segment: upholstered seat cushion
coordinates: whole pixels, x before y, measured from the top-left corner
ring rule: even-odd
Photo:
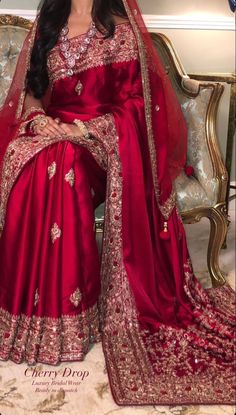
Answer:
[[[19,27],[7,26],[0,26],[0,107],[3,103],[12,78],[14,73],[15,68],[19,53],[21,49],[25,38],[28,32],[27,30]]]
[[[187,177],[183,171],[178,177],[175,182],[175,187],[177,195],[177,200],[178,206],[181,212],[200,207],[207,207],[212,206],[212,201],[208,197],[204,189],[201,185],[199,181],[194,177]]]
[[[179,95],[179,101],[181,102],[182,110],[188,126],[188,141],[187,164],[191,165],[194,169],[194,178],[189,178],[183,173],[177,178],[176,182],[177,198],[180,210],[188,210],[202,206],[214,206],[217,202],[217,197],[219,189],[219,183],[215,175],[210,154],[209,147],[207,142],[206,121],[213,89],[206,84],[198,82],[194,80],[187,79],[186,82],[189,90],[198,94],[192,97],[183,94]]]

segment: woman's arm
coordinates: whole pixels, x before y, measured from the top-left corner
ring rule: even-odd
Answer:
[[[21,133],[25,134],[32,125],[31,132],[37,134],[41,134],[49,136],[61,135],[68,133],[64,126],[61,124],[59,119],[54,119],[46,115],[44,110],[43,105],[41,100],[36,98],[31,94],[27,92],[25,99],[23,109],[22,119],[23,121],[21,129]],[[46,126],[42,128],[39,123],[42,122],[42,119],[46,121]]]
[[[27,93],[25,98],[23,110],[23,117],[26,112],[27,112],[34,109],[41,109],[43,113],[43,106],[41,100],[37,99],[33,96],[31,94]]]

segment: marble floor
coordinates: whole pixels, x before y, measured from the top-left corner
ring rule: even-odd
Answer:
[[[0,362],[0,415],[54,414],[59,415],[156,415],[235,415],[235,408],[231,406],[172,406],[120,407],[115,404],[110,392],[101,344],[98,344],[91,349],[84,362],[68,364],[64,363],[53,369],[58,371],[58,383],[54,387],[55,391],[49,390],[42,391],[33,384],[32,370],[26,372],[27,367],[25,364],[17,365],[10,362]],[[201,280],[205,287],[210,283],[207,271],[206,262],[206,255],[208,235],[208,220],[202,220],[200,224],[186,226],[189,248],[196,276]],[[227,278],[231,285],[235,288],[235,206],[231,204],[230,217],[231,221],[228,238],[228,249],[222,250],[220,260],[222,269],[228,274]],[[63,385],[63,371],[68,375],[68,379],[74,380],[74,384]],[[48,370],[53,368],[46,365],[37,365],[43,370]],[[78,377],[71,376],[73,370],[77,371]],[[75,389],[70,392],[65,389]]]

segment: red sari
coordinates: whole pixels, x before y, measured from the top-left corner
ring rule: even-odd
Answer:
[[[22,120],[16,138],[9,143],[5,152],[2,173],[0,260],[0,358],[32,364],[39,362],[52,364],[83,359],[91,343],[102,340],[112,393],[116,402],[121,405],[156,404],[234,403],[233,330],[233,292],[229,286],[204,291],[194,276],[187,248],[184,229],[171,191],[162,208],[157,202],[156,191],[153,179],[151,157],[147,141],[143,139],[147,134],[142,71],[136,37],[129,23],[116,26],[114,38],[104,40],[100,34],[94,38],[87,53],[78,64],[77,72],[71,77],[65,76],[65,64],[57,45],[48,56],[48,69],[50,77],[50,95],[47,107],[47,114],[71,124],[75,118],[85,122],[92,138],[60,137],[49,138],[31,135],[26,129],[27,113]],[[101,260],[97,249],[94,227],[94,209],[105,200],[105,223]],[[161,178],[160,172],[166,168],[164,151],[160,144],[159,152],[163,151],[159,169],[159,183],[168,181],[168,173]],[[170,238],[162,241],[160,234],[167,216]],[[82,35],[69,40],[75,51],[82,39]],[[164,106],[164,98],[160,96],[157,112]]]

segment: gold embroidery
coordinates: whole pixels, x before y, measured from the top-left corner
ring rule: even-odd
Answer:
[[[78,287],[74,292],[74,293],[70,295],[70,300],[72,304],[76,307],[78,307],[82,299],[82,295]]]
[[[29,116],[34,114],[35,113],[40,113],[38,112],[45,114],[45,112],[43,108],[41,107],[31,107],[25,111],[22,116],[22,120],[24,121],[27,120]]]
[[[173,189],[168,199],[165,201],[163,205],[162,206],[159,202],[158,206],[162,214],[166,220],[168,220],[174,207],[176,204],[176,193],[174,189]]]
[[[51,239],[53,243],[58,239],[61,237],[61,230],[57,224],[55,222],[53,226],[51,229]]]
[[[39,317],[34,315],[30,317],[23,314],[19,315],[13,315],[0,307],[0,360],[6,360],[10,359],[17,363],[27,362],[29,364],[33,364],[40,362],[47,364],[57,364],[63,361],[68,361],[83,360],[85,355],[88,351],[90,343],[101,341],[101,335],[99,329],[99,318],[97,305],[96,305],[77,315],[63,315],[59,318],[43,317]]]
[[[75,173],[73,168],[71,168],[67,174],[65,176],[65,181],[69,183],[72,188],[75,182]]]
[[[52,178],[56,173],[56,162],[54,161],[48,168],[48,174],[50,181]]]
[[[36,289],[34,300],[34,305],[35,307],[38,303],[40,298],[39,296],[38,289]]]
[[[27,130],[27,126],[29,122],[28,120],[27,122],[23,122],[21,123],[19,128],[18,131],[18,136],[26,134]]]
[[[124,24],[120,24],[116,26],[115,34],[112,39],[105,39],[101,36],[97,35],[92,39],[91,46],[85,55],[77,62],[77,66],[74,70],[74,73],[80,73],[90,68],[94,68],[107,65],[114,63],[126,62],[138,59],[138,52],[137,45],[134,38],[134,34],[128,22]],[[49,53],[47,62],[50,81],[52,83],[67,76],[66,73],[67,69],[63,58],[60,53],[58,44]],[[72,52],[76,53],[81,42],[81,37],[78,36],[70,40]]]
[[[7,201],[11,190],[18,176],[26,163],[43,149],[55,143],[64,141],[68,141],[85,146],[91,153],[101,168],[106,170],[107,166],[107,156],[104,152],[104,149],[95,138],[92,140],[87,140],[83,137],[75,137],[69,136],[53,137],[35,136],[34,138],[26,136],[17,138],[10,143],[5,154],[3,163],[1,187],[0,222],[0,237],[2,232],[4,225]]]
[[[122,199],[122,171],[121,162],[119,154],[119,139],[116,128],[114,118],[111,113],[85,123],[88,127],[89,131],[93,137],[98,137],[108,155],[109,161],[109,165],[107,183],[107,194],[105,208],[106,210],[104,214],[106,218],[104,229],[104,247],[102,256],[101,269],[102,292],[101,297],[101,309],[102,315],[101,322],[106,321],[105,327],[106,331],[110,327],[122,327],[125,321],[135,324],[137,320],[134,298],[130,288],[126,272],[122,260],[123,256],[122,239],[122,206],[120,202]],[[116,306],[114,311],[114,302]]]
[[[186,329],[173,327],[161,324],[153,335],[147,330],[138,330],[135,325],[131,326],[123,324],[122,328],[117,329],[115,325],[105,331],[103,340],[113,393],[116,397],[116,402],[123,405],[148,404],[156,404],[167,405],[171,402],[176,405],[192,404],[229,404],[234,402],[235,390],[233,332],[234,323],[231,317],[235,314],[234,295],[233,291],[229,286],[225,286],[205,291],[195,279],[192,270],[190,260],[185,265],[185,291],[195,307],[195,318],[199,318],[199,328],[195,325],[190,324]],[[224,318],[228,323],[228,328],[232,327],[232,332],[226,330],[220,314],[212,311],[213,300],[219,309],[223,308],[225,314]],[[215,341],[214,328],[223,336]],[[224,364],[216,358],[223,354],[224,358]],[[127,364],[129,368],[126,373]]]
[[[83,85],[80,80],[79,80],[75,88],[76,93],[79,95],[81,95],[83,89]]]

